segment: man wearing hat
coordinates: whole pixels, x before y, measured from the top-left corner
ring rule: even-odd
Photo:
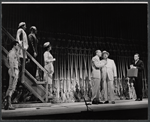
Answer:
[[[24,22],[20,22],[18,28],[16,36],[16,41],[18,41],[21,46],[26,50],[28,49],[28,41],[27,36],[25,31],[26,29],[26,23]],[[21,65],[19,69],[21,73],[22,70],[23,58],[23,50],[20,48],[18,52],[19,52],[20,61]],[[26,61],[27,59],[27,55],[25,55]]]
[[[31,26],[30,29],[30,35],[29,33],[28,38],[29,46],[28,51],[37,61],[37,50],[38,40],[36,36],[37,32],[37,28],[35,26]],[[28,65],[28,70],[34,78],[35,76],[36,78],[36,72],[37,66],[31,59],[29,66]]]
[[[96,50],[95,52],[96,54],[92,59],[92,75],[91,79],[92,89],[92,96],[91,101],[92,99],[92,104],[102,104],[102,102],[100,102],[100,89],[101,75],[101,70],[100,70],[106,63],[106,61],[105,60],[101,61],[100,60],[101,54],[102,54],[100,50]]]
[[[109,54],[109,52],[105,51],[103,51],[102,54],[103,60],[104,60],[108,63],[103,67],[102,68],[102,78],[103,86],[104,96],[105,102],[103,103],[107,104],[105,103],[109,103],[109,100],[113,103],[111,104],[115,104],[114,97],[114,80],[116,80],[117,76],[116,66],[114,60],[108,58]],[[109,98],[108,97],[109,95]]]

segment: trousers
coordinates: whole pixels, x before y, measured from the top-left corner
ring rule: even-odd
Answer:
[[[6,94],[6,96],[12,96],[13,92],[15,91],[16,87],[18,81],[19,69],[15,69],[15,74],[12,73],[11,69],[8,70],[9,76],[9,84]]]
[[[100,79],[98,78],[94,78],[90,79],[92,80],[92,95],[91,99],[92,101],[96,98],[98,101],[100,98]]]

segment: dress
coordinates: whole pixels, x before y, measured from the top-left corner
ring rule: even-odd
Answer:
[[[53,61],[52,62],[53,58],[53,57],[49,51],[46,51],[44,54],[44,62],[45,66],[43,67],[49,72],[49,76],[47,73],[44,73],[44,80],[48,81],[48,84],[52,84],[52,76],[54,72]]]

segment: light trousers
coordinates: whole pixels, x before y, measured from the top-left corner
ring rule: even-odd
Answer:
[[[107,75],[103,75],[102,81],[103,79],[103,86],[104,100],[107,101],[114,101],[115,100],[114,97],[114,85],[113,80],[109,80],[107,73],[105,74]]]
[[[93,78],[91,79],[92,83],[92,99],[91,97],[92,102],[95,98],[98,100],[100,99],[100,79],[98,78]]]

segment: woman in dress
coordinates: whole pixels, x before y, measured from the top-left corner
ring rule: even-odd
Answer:
[[[48,75],[47,73],[44,73],[44,80],[48,81],[48,91],[50,92],[50,96],[52,96],[52,76],[54,72],[53,61],[57,60],[54,58],[53,57],[50,52],[51,48],[50,42],[45,42],[47,43],[44,43],[45,52],[44,53],[44,68],[48,71]]]

